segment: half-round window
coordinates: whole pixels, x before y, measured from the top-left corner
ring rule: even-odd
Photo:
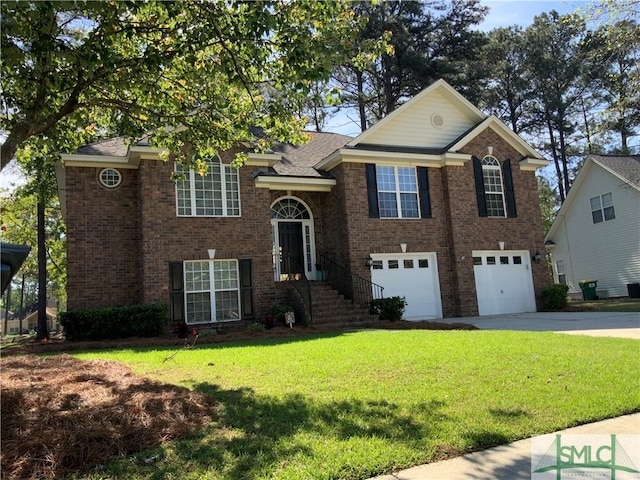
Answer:
[[[122,181],[122,177],[119,171],[115,169],[111,168],[106,168],[108,169],[104,169],[100,172],[99,179],[101,184],[105,187],[110,188],[114,188],[120,185],[121,181]]]
[[[272,210],[272,219],[310,219],[310,215],[305,205],[296,199],[286,198],[273,205]]]

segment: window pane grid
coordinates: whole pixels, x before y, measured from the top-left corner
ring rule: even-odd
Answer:
[[[236,320],[240,318],[239,313],[239,299],[237,291],[222,291],[222,292],[215,292],[216,316],[217,321],[230,320]]]
[[[213,261],[214,275],[214,289],[217,291],[221,290],[238,289],[238,277],[236,261],[232,260],[229,261],[226,260],[222,261]]]
[[[380,218],[420,218],[419,208],[417,180],[414,167],[406,167],[376,166],[376,177],[378,189],[378,199]]]
[[[176,187],[177,203],[177,214],[181,216],[240,216],[239,183],[238,172],[233,167],[222,164],[218,158],[206,161],[208,166],[207,174],[203,176],[192,170],[186,173],[186,179],[177,182]],[[184,169],[177,165],[176,174],[184,173]]]
[[[500,164],[498,160],[492,156],[486,156],[482,162],[482,170],[485,194],[485,203],[488,217],[506,217],[506,212],[504,202],[504,194]]]
[[[615,209],[613,203],[613,196],[611,192],[600,196],[590,198],[590,204],[592,217],[592,221],[594,224],[615,219]]]
[[[185,290],[192,292],[197,291],[201,292],[210,290],[210,275],[208,262],[189,262],[185,264]]]
[[[188,323],[204,323],[227,320],[240,320],[239,283],[238,264],[236,260],[211,260],[207,261],[184,261],[185,281],[185,299],[187,318]]]
[[[211,307],[210,292],[204,292],[202,293],[187,293],[186,309],[187,317],[190,323],[203,323],[212,321],[211,314]]]

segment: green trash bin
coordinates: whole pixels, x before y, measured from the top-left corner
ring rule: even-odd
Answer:
[[[583,296],[583,300],[596,300],[596,294],[597,280],[583,280],[579,282],[579,283]]]

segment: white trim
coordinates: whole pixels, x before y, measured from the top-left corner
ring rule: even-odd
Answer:
[[[242,320],[242,306],[240,276],[239,263],[237,259],[196,259],[194,260],[183,260],[183,266],[184,272],[183,276],[184,308],[185,322],[187,325],[200,324],[204,322],[198,321],[190,322],[188,316],[188,294],[208,293],[209,296],[211,316],[208,322],[203,323],[222,323]],[[209,271],[209,290],[187,290],[187,276],[186,263],[207,263]],[[235,319],[226,319],[218,320],[216,314],[216,304],[215,293],[225,291],[235,291],[237,294],[237,311],[238,317]],[[237,285],[235,289],[220,289],[216,290],[215,285],[215,272],[214,263],[229,262],[235,263]]]
[[[159,155],[168,153],[168,150],[149,146],[129,146],[129,148],[126,155],[122,156],[87,154],[59,154],[65,166],[82,167],[104,167],[137,169],[141,160],[153,160],[158,159]]]
[[[269,154],[251,153],[247,153],[247,159],[244,165],[253,166],[272,167],[282,159],[282,156],[278,154]]]
[[[80,155],[74,154],[61,154],[60,156],[65,166],[74,167],[97,167],[112,168],[133,169],[137,169],[140,161],[132,161],[133,159],[128,156],[108,156],[88,155],[84,154]]]
[[[122,181],[122,175],[118,169],[109,167],[101,170],[98,176],[99,181],[102,186],[108,189],[114,189],[121,185]],[[104,181],[103,174],[109,171],[114,171],[117,175],[117,182],[113,185],[108,184]]]
[[[280,263],[280,258],[279,247],[280,248],[278,222],[300,222],[302,230],[302,238],[303,244],[302,246],[305,275],[308,280],[316,280],[316,270],[315,266],[316,262],[315,233],[314,220],[313,213],[308,204],[298,197],[291,195],[287,195],[278,198],[270,204],[270,213],[273,209],[274,205],[284,200],[291,199],[296,201],[303,205],[309,214],[310,219],[281,219],[271,218],[272,236],[272,251],[274,274],[274,280],[277,282],[281,281]],[[310,230],[309,237],[309,243],[307,243],[305,232],[305,226],[308,226]],[[309,270],[307,266],[308,261],[311,266]],[[311,253],[307,259],[307,251]]]
[[[367,150],[348,148],[343,148],[338,150],[322,161],[315,165],[315,169],[326,170],[330,170],[341,163],[370,163],[383,160],[393,165],[402,166],[441,168],[447,166],[463,166],[473,156],[469,154],[450,151],[440,154],[406,153],[385,151]]]
[[[258,175],[254,181],[256,188],[267,188],[271,190],[293,190],[302,191],[325,192],[330,192],[336,184],[336,180],[325,178],[303,177],[269,176],[271,175]]]
[[[520,170],[525,171],[535,171],[541,168],[548,166],[550,162],[544,159],[531,158],[527,157],[517,162],[520,166]]]
[[[514,148],[527,159],[531,158],[537,160],[540,168],[549,164],[549,161],[546,160],[517,134],[510,129],[494,115],[492,114],[456,142],[450,149],[455,151],[460,149],[467,145],[472,140],[488,128],[492,127],[501,138],[505,140]],[[531,167],[534,163],[528,160],[527,167]]]

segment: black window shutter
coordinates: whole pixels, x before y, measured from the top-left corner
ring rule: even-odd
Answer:
[[[170,307],[171,320],[174,322],[181,322],[185,321],[184,312],[184,294],[183,271],[183,262],[170,262],[169,265],[171,302]]]
[[[367,188],[367,192],[369,211],[369,217],[374,218],[379,218],[378,194],[377,189],[377,184],[375,164],[365,164],[366,178]]]
[[[488,217],[485,198],[484,181],[482,169],[482,165],[481,160],[474,156],[472,158],[474,173],[475,185],[478,209],[478,213],[480,217]]]
[[[421,215],[422,218],[432,218],[431,204],[430,199],[429,185],[428,170],[426,167],[417,167],[418,181]]]
[[[506,160],[502,166],[503,176],[505,191],[505,198],[507,210],[507,217],[515,218],[517,215],[512,173],[511,166],[511,160]]]
[[[239,271],[241,295],[241,306],[242,318],[254,318],[252,291],[252,276],[251,259],[241,259],[239,262]]]

